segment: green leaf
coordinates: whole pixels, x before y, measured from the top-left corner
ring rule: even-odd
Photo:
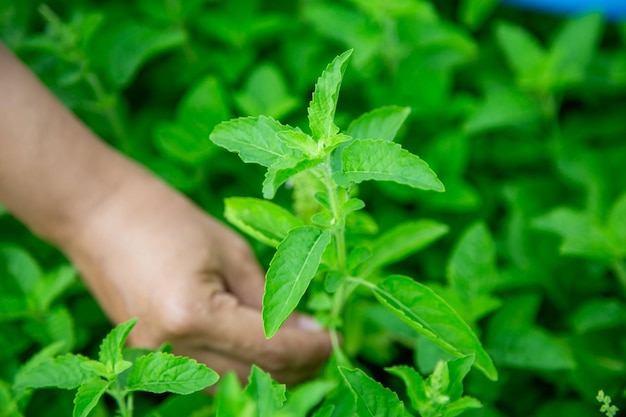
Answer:
[[[450,362],[438,361],[431,375],[425,381],[414,368],[403,366],[395,366],[386,370],[399,377],[404,381],[411,404],[423,416],[456,416],[466,409],[482,407],[479,401],[469,397],[462,397],[462,380],[471,367],[473,357],[460,358]]]
[[[92,374],[94,374],[107,379],[113,378],[114,372],[112,372],[102,363],[98,361],[94,360],[89,360],[82,363],[81,366],[82,368]],[[121,363],[123,362],[118,362]]]
[[[329,404],[325,404],[325,405],[317,409],[315,413],[314,412],[313,417],[333,417],[335,414],[335,405]]]
[[[314,380],[297,385],[289,394],[286,403],[280,411],[280,416],[308,416],[313,409],[326,397],[329,392],[337,386],[337,382],[322,380]]]
[[[214,384],[219,378],[218,374],[204,365],[192,359],[163,352],[154,352],[138,358],[134,363],[129,373],[126,388],[130,391],[145,391],[155,393],[161,393],[168,392],[185,395],[201,390]]]
[[[597,259],[610,260],[614,258],[618,258],[622,255],[623,249],[617,246],[609,238],[603,229],[585,214],[566,207],[559,207],[551,211],[545,215],[534,219],[533,224],[536,228],[558,234],[563,238],[560,248],[560,252],[564,254],[588,258]]]
[[[275,417],[277,412],[283,405],[286,400],[286,389],[285,385],[276,383],[270,376],[255,365],[253,365],[249,377],[249,383],[245,390],[255,401],[257,408],[257,412],[256,417]]]
[[[426,382],[422,376],[412,367],[400,365],[401,366],[394,366],[386,369],[386,371],[402,379],[406,387],[406,391],[411,405],[414,409],[419,410],[425,405],[429,403],[429,396],[427,392]]]
[[[310,157],[315,157],[319,156],[318,144],[314,141],[312,137],[303,132],[292,130],[278,133],[279,138],[289,147],[297,150]]]
[[[321,160],[298,159],[290,157],[285,157],[269,167],[263,182],[263,190],[262,190],[264,198],[270,199],[274,197],[278,188],[289,179],[295,175],[319,164]]]
[[[330,232],[311,226],[303,226],[291,230],[286,237],[278,246],[277,251],[270,264],[266,280],[262,314],[266,337],[272,337],[295,308],[301,299],[318,269],[324,251],[331,239]]]
[[[63,305],[58,305],[36,319],[32,318],[25,321],[23,325],[23,330],[33,339],[39,342],[40,344],[45,345],[58,341],[63,341],[67,350],[72,349],[75,341],[75,326],[73,317],[67,307]]]
[[[225,198],[225,215],[226,219],[243,231],[251,236],[268,245],[275,247],[285,238],[290,230],[303,225],[303,222],[288,211],[277,204],[264,200],[253,198],[235,197]]]
[[[365,203],[364,201],[357,198],[349,198],[341,207],[341,208],[345,213],[349,213],[363,209],[365,207]]]
[[[81,365],[89,359],[79,355],[67,354],[51,359],[43,360],[31,366],[17,374],[14,384],[15,389],[34,388],[34,389],[54,387],[64,389],[74,389],[94,375],[84,369]]]
[[[94,58],[106,65],[105,70],[113,84],[118,87],[123,87],[129,84],[145,63],[153,57],[159,54],[181,45],[185,42],[186,34],[181,28],[154,28],[127,20],[122,24],[113,28],[109,28],[107,33],[101,41],[102,46],[96,49],[101,53],[105,51],[102,57]]]
[[[534,326],[506,326],[494,330],[489,335],[486,343],[495,360],[501,365],[519,369],[546,371],[561,371],[574,369],[576,364],[573,354],[565,342],[556,338],[544,329]]]
[[[136,317],[123,323],[118,324],[103,340],[100,346],[99,355],[99,361],[105,365],[106,365],[110,373],[114,374],[114,369],[117,363],[123,361],[123,350],[127,337],[137,321]]]
[[[545,74],[545,68],[547,57],[545,51],[534,36],[521,27],[511,23],[501,22],[495,26],[496,38],[500,48],[504,54],[510,67],[511,67],[522,85],[531,85],[536,86]]]
[[[175,122],[164,122],[157,125],[154,131],[154,139],[155,143],[163,153],[169,157],[195,167],[203,164],[216,153],[219,148],[210,140],[209,136],[214,127],[221,122],[231,117],[226,93],[219,79],[212,75],[199,81],[187,91],[177,107]]]
[[[603,19],[601,14],[597,13],[574,18],[568,21],[565,25],[558,33],[551,45],[549,60],[549,71],[553,79],[553,83],[558,86],[579,82],[584,79],[586,70],[592,59],[600,39],[602,29]]]
[[[581,306],[570,316],[570,320],[576,332],[583,333],[620,326],[626,318],[626,308],[617,298],[603,298],[599,299],[592,299],[588,300]]]
[[[301,156],[300,152],[289,147],[278,137],[277,133],[295,130],[291,127],[283,125],[270,117],[260,116],[255,118],[250,117],[231,120],[223,122],[216,126],[210,135],[210,139],[217,145],[239,154],[240,158],[247,163],[254,163],[269,167],[286,157],[293,157],[297,159]]]
[[[279,119],[290,113],[300,104],[297,98],[289,94],[284,77],[280,70],[274,64],[268,63],[262,63],[255,68],[246,82],[243,89],[234,95],[235,102],[245,115],[253,116],[264,115]]]
[[[364,372],[359,369],[350,369],[339,366],[339,371],[356,399],[357,405],[357,415],[360,417],[401,417],[405,416],[405,410],[404,405],[399,399],[396,393],[384,387],[379,383],[368,376]]]
[[[477,29],[497,6],[500,0],[462,0],[459,9],[459,17],[461,21],[471,29]]]
[[[231,371],[222,376],[218,385],[215,397],[215,408],[217,417],[239,416],[244,417],[252,417],[256,408],[253,398],[245,393],[236,374]]]
[[[478,134],[493,130],[519,126],[525,126],[540,119],[541,111],[536,100],[524,92],[511,86],[489,85],[485,90],[485,97],[483,101],[471,114],[465,122],[462,129],[467,133]]]
[[[467,356],[465,357],[459,358],[449,361],[447,364],[449,376],[449,387],[447,392],[452,402],[462,398],[463,390],[463,380],[470,370],[475,359],[474,356]]]
[[[64,342],[58,341],[47,346],[29,358],[18,370],[14,378],[14,392],[18,392],[26,389],[24,384],[25,378],[29,378],[28,376],[24,376],[43,362],[48,361],[52,361],[54,356],[65,351],[66,347]]]
[[[382,139],[388,141],[393,141],[398,131],[412,110],[408,107],[388,106],[379,108],[364,114],[352,122],[346,132],[346,135],[358,139]]]
[[[334,117],[340,88],[343,76],[348,60],[352,53],[352,50],[348,50],[334,59],[326,68],[318,79],[308,109],[308,115],[309,125],[314,138],[325,140],[335,135],[339,130],[334,122]]]
[[[4,381],[0,380],[0,417],[23,417],[23,416],[19,409],[17,402],[13,397],[9,384],[5,383]]]
[[[68,265],[64,265],[44,275],[37,283],[33,291],[33,295],[34,297],[40,312],[44,312],[48,311],[52,303],[60,296],[76,281],[77,273],[74,267]]]
[[[373,243],[371,249],[371,256],[365,260],[360,267],[357,275],[363,277],[368,275],[381,267],[398,261],[428,246],[447,233],[449,229],[447,225],[430,219],[423,219],[421,220],[405,222],[396,226],[379,237]]]
[[[16,245],[8,244],[0,244],[0,275],[4,281],[8,275],[13,283],[17,285],[20,292],[24,294],[28,294],[34,289],[41,278],[42,272],[37,262],[27,251]],[[0,283],[0,288],[2,288],[2,283]]]
[[[463,397],[451,403],[446,405],[444,412],[442,417],[455,417],[463,413],[468,410],[482,408],[483,406],[480,401],[474,398],[470,397]]]
[[[217,149],[213,143],[207,137],[198,135],[197,133],[189,130],[186,126],[170,123],[164,123],[157,126],[154,132],[154,136],[156,144],[164,154],[168,156],[192,166],[198,166],[204,163],[214,154]]]
[[[79,388],[74,399],[74,404],[73,417],[87,417],[97,404],[100,399],[105,393],[111,383],[99,378],[91,378],[83,383]]]
[[[333,379],[338,382],[338,386],[327,395],[317,412],[313,414],[316,417],[330,417],[357,416],[356,411],[356,399],[352,391],[347,384],[343,383],[343,379],[338,366],[331,366],[328,369]]]
[[[347,187],[353,183],[359,183],[366,180],[389,181],[408,185],[412,187],[427,190],[444,191],[444,187],[435,174],[423,160],[405,150],[398,144],[382,140],[356,140],[346,146],[342,153],[342,171],[334,173],[335,179],[340,186]]]
[[[122,360],[124,361],[117,362],[114,368],[114,373],[115,375],[119,375],[131,367],[134,364],[131,362],[126,360]]]
[[[608,231],[614,238],[618,246],[626,247],[626,193],[623,193],[617,200],[610,209],[607,222]]]
[[[448,282],[453,289],[470,301],[482,294],[490,292],[495,286],[498,279],[498,271],[496,265],[496,252],[495,243],[486,225],[482,222],[477,222],[467,228],[461,236],[454,249],[447,266],[446,273]]]
[[[220,78],[214,75],[209,75],[204,78],[202,78],[186,91],[176,110],[176,120],[179,124],[204,135],[208,135],[214,127],[219,123],[230,118],[231,114],[229,103],[229,97]]]
[[[491,380],[497,380],[497,372],[491,359],[470,327],[460,317],[452,307],[433,291],[429,288],[408,277],[397,275],[387,277],[387,278],[373,288],[376,296],[382,303],[415,330],[430,339],[446,351],[458,357],[475,354],[476,360],[474,366],[480,370]]]

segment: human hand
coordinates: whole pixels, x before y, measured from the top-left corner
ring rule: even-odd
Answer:
[[[300,315],[293,316],[271,340],[264,337],[261,313],[264,275],[245,240],[222,224],[206,215],[185,198],[146,174],[138,182],[134,176],[121,185],[110,197],[88,215],[79,230],[63,248],[82,274],[83,278],[106,313],[116,323],[137,316],[138,321],[129,338],[130,344],[155,348],[166,341],[171,343],[176,354],[192,357],[221,373],[233,369],[242,380],[246,379],[253,363],[268,371],[277,381],[292,384],[312,377],[331,352],[329,334],[316,328],[310,318]]]
[[[326,332],[306,330],[312,323],[301,316],[294,316],[272,340],[265,340],[260,312],[264,281],[263,274],[245,241],[223,225],[207,216],[184,197],[171,189],[140,167],[99,140],[55,99],[33,75],[0,43],[0,148],[0,201],[34,232],[62,249],[79,269],[84,280],[110,319],[117,323],[136,317],[138,321],[129,338],[132,344],[155,348],[166,341],[172,343],[175,353],[195,358],[221,373],[232,368],[244,380],[253,362],[269,372],[278,380],[287,383],[295,383],[312,376],[331,351],[329,336]]]

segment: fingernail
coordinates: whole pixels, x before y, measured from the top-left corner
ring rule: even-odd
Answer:
[[[298,318],[298,327],[302,329],[302,330],[311,331],[319,331],[323,330],[323,328],[313,317],[306,315],[299,315]]]

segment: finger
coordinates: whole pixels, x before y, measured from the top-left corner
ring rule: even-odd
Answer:
[[[260,266],[247,242],[238,236],[232,239],[238,243],[229,245],[229,249],[222,255],[222,266],[221,270],[223,279],[227,289],[231,293],[244,305],[261,309],[264,290],[265,278],[264,272]]]
[[[251,371],[252,363],[246,363],[223,354],[199,348],[186,346],[182,347],[174,348],[174,354],[180,355],[196,359],[199,362],[204,364],[222,376],[231,371],[235,373],[243,386],[247,385]],[[311,378],[315,376],[319,369],[318,365],[296,370],[280,371],[269,371],[264,369],[275,381],[289,385],[295,385]]]
[[[291,374],[297,375],[303,373],[309,375],[327,359],[332,349],[329,335],[322,331],[313,331],[309,329],[296,326],[284,326],[272,339],[266,339],[263,330],[262,316],[258,310],[241,305],[233,297],[223,293],[217,293],[212,297],[210,317],[207,317],[205,331],[210,344],[209,348],[234,358],[240,361],[258,364],[262,368],[284,378]]]

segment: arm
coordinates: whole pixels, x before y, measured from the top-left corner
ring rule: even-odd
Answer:
[[[136,345],[155,347],[167,340],[172,343],[176,353],[196,358],[218,371],[235,370],[242,379],[248,375],[250,364],[255,363],[269,371],[279,380],[291,383],[310,377],[331,352],[328,334],[311,328],[311,319],[296,315],[271,341],[264,338],[260,311],[264,276],[246,242],[222,224],[209,217],[182,195],[176,192],[139,166],[103,143],[57,102],[8,50],[0,46],[0,201],[17,217],[38,234],[61,248],[78,268],[85,282],[112,321],[120,322],[136,316],[139,320],[129,339]]]
[[[69,112],[64,109],[40,83],[1,43],[0,46],[0,199],[13,214],[29,226],[42,237],[56,244],[60,244],[68,240],[74,228],[73,224],[80,222],[95,208],[120,187],[125,178],[143,177],[143,181],[149,181],[146,174],[100,141]]]

